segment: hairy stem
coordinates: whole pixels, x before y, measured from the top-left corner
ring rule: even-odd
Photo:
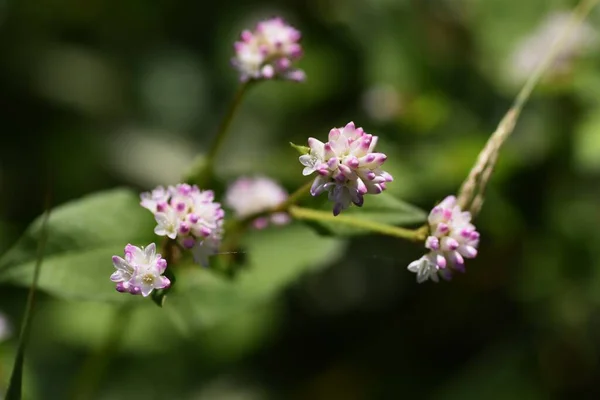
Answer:
[[[501,147],[513,131],[518,118],[523,108],[543,75],[554,61],[563,44],[573,28],[582,22],[599,0],[582,0],[573,11],[570,22],[567,27],[552,46],[542,61],[528,79],[516,97],[511,107],[504,116],[480,153],[476,162],[469,174],[461,186],[458,196],[458,203],[463,210],[470,210],[473,215],[477,214],[482,205],[485,188],[491,177]]]
[[[395,237],[412,241],[424,241],[427,234],[426,229],[422,228],[414,230],[399,227],[344,215],[333,216],[330,212],[304,208],[296,206],[290,206],[288,210],[291,216],[296,219],[302,220],[325,221],[332,222],[343,225],[347,225],[368,230],[372,232]]]
[[[224,144],[231,124],[234,116],[249,88],[253,85],[254,81],[250,80],[243,83],[239,86],[227,110],[220,123],[214,140],[206,156],[205,162],[207,166],[206,174],[210,177],[214,170],[214,164],[217,156]]]
[[[312,187],[312,181],[309,181],[300,187],[295,191],[283,202],[269,211],[269,213],[273,213],[286,211],[290,206],[294,205],[303,197],[310,192],[310,188]]]
[[[312,182],[311,180],[300,187],[289,196],[285,201],[269,210],[256,213],[248,216],[240,220],[231,220],[225,230],[228,234],[221,247],[221,250],[227,258],[231,259],[230,254],[234,253],[239,243],[252,221],[258,218],[280,212],[286,212],[289,208],[295,204],[304,196],[309,193]]]

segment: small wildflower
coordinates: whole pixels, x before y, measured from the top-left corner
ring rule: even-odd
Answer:
[[[0,312],[0,342],[4,341],[10,337],[12,333],[12,329],[7,317],[4,313]]]
[[[166,236],[172,239],[176,239],[185,249],[195,249],[204,253],[202,265],[208,267],[208,255],[216,254],[223,234],[223,226],[224,212],[220,204],[214,201],[214,194],[211,190],[201,191],[196,185],[179,184],[175,186],[170,186],[166,189],[159,187],[150,192],[141,194],[141,205],[153,213],[157,224],[154,231],[158,236]]]
[[[140,294],[145,297],[149,295],[154,289],[161,289],[168,288],[171,283],[167,277],[163,276],[167,266],[166,260],[156,253],[156,245],[152,243],[145,247],[139,247],[129,244],[125,247],[124,254],[124,258],[115,255],[112,259],[116,271],[111,275],[111,279],[116,285],[116,290],[120,292],[125,292],[136,295]]]
[[[301,58],[303,52],[300,43],[301,33],[286,23],[282,18],[277,17],[259,22],[253,31],[246,30],[241,33],[240,40],[234,46],[236,54],[231,63],[239,70],[242,82],[252,79],[270,79],[279,78],[296,81],[302,81],[306,78],[304,72],[293,67],[293,62]]]
[[[328,141],[324,143],[312,137],[307,140],[310,150],[308,154],[300,156],[299,161],[304,166],[303,175],[309,175],[317,171],[317,176],[314,181],[310,193],[315,196],[327,191],[329,200],[334,202],[333,214],[337,216],[341,211],[349,207],[352,202],[358,206],[362,206],[365,194],[378,194],[386,189],[386,183],[393,180],[392,176],[380,168],[387,158],[386,154],[373,152],[379,137],[368,134],[361,128],[356,128],[354,122],[349,122],[345,127],[332,129],[329,133]]]
[[[479,239],[479,235],[471,221],[471,214],[460,209],[454,196],[448,196],[430,212],[428,219],[430,235],[425,242],[425,247],[431,251],[419,259],[409,264],[408,270],[417,274],[417,282],[421,283],[429,279],[438,282],[438,275],[447,280],[451,279],[453,269],[464,273],[464,258],[476,258]]]
[[[285,201],[288,197],[288,193],[279,185],[274,181],[266,177],[259,176],[255,177],[244,177],[240,178],[231,184],[227,190],[225,204],[234,211],[236,218],[242,219],[254,214],[266,211],[275,207]],[[256,218],[253,222],[253,226],[257,229],[263,229],[270,223],[277,225],[282,225],[289,222],[291,217],[286,213],[281,212],[279,213],[274,213],[268,216]]]

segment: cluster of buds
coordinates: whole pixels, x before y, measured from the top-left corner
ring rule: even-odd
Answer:
[[[158,236],[166,236],[172,239],[176,239],[183,248],[192,250],[195,261],[204,266],[208,266],[208,257],[216,253],[220,244],[223,232],[223,226],[224,212],[220,204],[214,201],[214,192],[209,190],[201,191],[198,187],[187,184],[180,184],[166,188],[158,187],[151,192],[141,193],[141,205],[153,213],[157,224],[154,231]]]
[[[453,269],[464,273],[464,258],[476,258],[479,235],[471,221],[471,214],[467,211],[462,211],[454,196],[449,196],[431,210],[428,220],[431,235],[426,239],[425,247],[431,251],[419,259],[409,264],[408,270],[417,274],[416,281],[420,283],[430,279],[438,283],[438,275],[447,280],[451,278]]]
[[[111,275],[111,279],[116,285],[117,291],[137,295],[147,296],[155,289],[164,289],[169,287],[171,283],[169,279],[163,275],[167,267],[167,261],[161,255],[156,253],[156,245],[152,243],[145,247],[139,247],[129,244],[124,248],[124,258],[117,256],[113,256],[112,260],[116,271]]]
[[[231,184],[228,188],[225,197],[225,205],[233,210],[236,218],[241,219],[270,210],[284,202],[288,197],[288,193],[278,184],[274,181],[266,177],[260,176],[254,177],[241,177]],[[289,214],[282,212],[271,213],[267,216],[257,217],[251,222],[255,229],[264,229],[271,223],[278,225],[282,225],[287,224],[290,220]]]
[[[234,46],[236,54],[231,63],[239,70],[242,82],[253,79],[268,79],[279,78],[296,81],[303,81],[305,77],[304,72],[293,67],[293,62],[301,58],[303,52],[300,43],[301,33],[289,25],[280,17],[270,19],[259,22],[254,31],[245,30],[241,34],[240,39]]]
[[[299,160],[305,167],[302,174],[306,176],[318,172],[310,191],[312,196],[316,196],[327,190],[329,194],[329,199],[334,202],[333,214],[337,216],[341,211],[349,207],[351,202],[360,207],[363,203],[365,194],[378,194],[386,189],[386,183],[393,180],[392,176],[380,168],[387,158],[385,154],[373,152],[379,137],[368,134],[361,128],[357,128],[353,122],[349,122],[345,127],[332,129],[329,133],[328,141],[324,143],[312,137],[308,139],[309,153],[300,156]]]

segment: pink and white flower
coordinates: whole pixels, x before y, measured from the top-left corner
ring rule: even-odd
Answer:
[[[179,184],[165,189],[161,187],[155,189],[151,192],[141,194],[141,205],[151,211],[154,215],[157,225],[154,230],[157,235],[176,239],[185,249],[191,249],[194,255],[203,255],[195,257],[196,262],[208,267],[208,256],[217,253],[223,234],[223,220],[225,215],[220,203],[214,202],[214,192],[209,190],[201,191],[198,187],[187,184]]]
[[[300,44],[301,32],[290,26],[280,16],[259,22],[253,31],[246,30],[241,33],[240,40],[234,46],[236,54],[231,63],[239,70],[241,80],[245,81],[253,79],[268,79],[279,78],[296,81],[302,81],[306,78],[304,72],[293,67],[293,62],[301,58],[303,52]]]
[[[116,290],[120,292],[125,292],[136,295],[140,294],[145,297],[151,294],[154,289],[161,289],[168,288],[171,283],[169,279],[163,275],[167,267],[167,262],[161,255],[156,253],[156,245],[152,243],[145,247],[139,247],[129,244],[125,247],[124,254],[124,258],[115,255],[112,259],[116,271],[111,276],[111,281],[116,282]]]
[[[301,156],[299,160],[304,167],[303,176],[318,172],[311,188],[311,195],[316,196],[327,190],[330,200],[334,202],[333,214],[337,215],[353,203],[360,207],[364,203],[364,194],[379,194],[385,190],[387,182],[393,181],[392,176],[380,168],[387,158],[386,154],[374,152],[379,137],[368,134],[361,128],[357,128],[353,122],[349,122],[345,127],[332,129],[329,133],[328,141],[324,143],[312,137],[308,139],[309,153]]]
[[[471,221],[471,212],[462,211],[458,204],[455,196],[448,196],[431,210],[428,219],[430,231],[430,235],[425,242],[425,247],[431,251],[419,259],[410,263],[407,269],[417,274],[417,282],[421,283],[429,279],[438,282],[438,274],[448,281],[452,275],[452,270],[465,271],[464,263],[466,258],[476,258],[480,235]]]
[[[278,184],[274,181],[266,177],[260,176],[253,177],[242,177],[238,179],[229,186],[225,195],[225,204],[234,211],[236,218],[243,219],[249,216],[266,211],[275,207],[285,201],[288,197],[288,193]],[[274,213],[268,216],[260,217],[253,220],[253,226],[257,229],[262,229],[267,227],[270,222],[276,225],[282,225],[288,223],[290,220],[289,214],[281,212],[282,213]]]

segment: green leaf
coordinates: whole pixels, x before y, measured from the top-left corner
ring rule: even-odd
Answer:
[[[405,202],[386,192],[373,196],[366,196],[363,207],[358,207],[353,205],[348,209],[343,211],[341,215],[350,216],[355,219],[364,220],[398,226],[407,226],[421,223],[425,221],[427,217],[427,213],[423,210],[415,206]],[[310,226],[320,235],[345,237],[352,236],[372,234],[372,232],[368,230],[346,224],[338,224],[334,222],[326,221],[310,221],[306,224]],[[327,202],[320,210],[327,210],[331,211],[333,206],[332,202]]]
[[[343,254],[345,241],[334,238],[325,238],[318,235],[303,224],[296,223],[289,226],[258,231],[246,236],[242,245],[247,250],[246,259],[247,263],[241,267],[233,279],[229,280],[221,278],[209,269],[202,269],[195,265],[188,268],[180,267],[177,272],[178,283],[169,294],[169,299],[165,307],[181,313],[196,324],[196,329],[213,325],[238,313],[246,311],[269,300],[291,283],[307,272],[316,270],[332,263]]]
[[[44,254],[44,267],[40,275],[38,286],[40,290],[62,298],[110,301],[124,301],[130,297],[118,294],[109,278],[113,270],[110,256],[122,254],[124,247],[127,243],[144,246],[156,240],[153,230],[154,222],[151,213],[139,206],[139,196],[129,189],[119,188],[86,196],[62,205],[52,210],[48,223],[48,240]],[[6,282],[29,287],[34,273],[36,245],[41,235],[41,217],[34,221],[21,238],[0,260],[0,282]]]
[[[310,148],[305,146],[297,145],[292,142],[290,142],[290,145],[295,149],[302,155],[308,154],[310,152]]]

